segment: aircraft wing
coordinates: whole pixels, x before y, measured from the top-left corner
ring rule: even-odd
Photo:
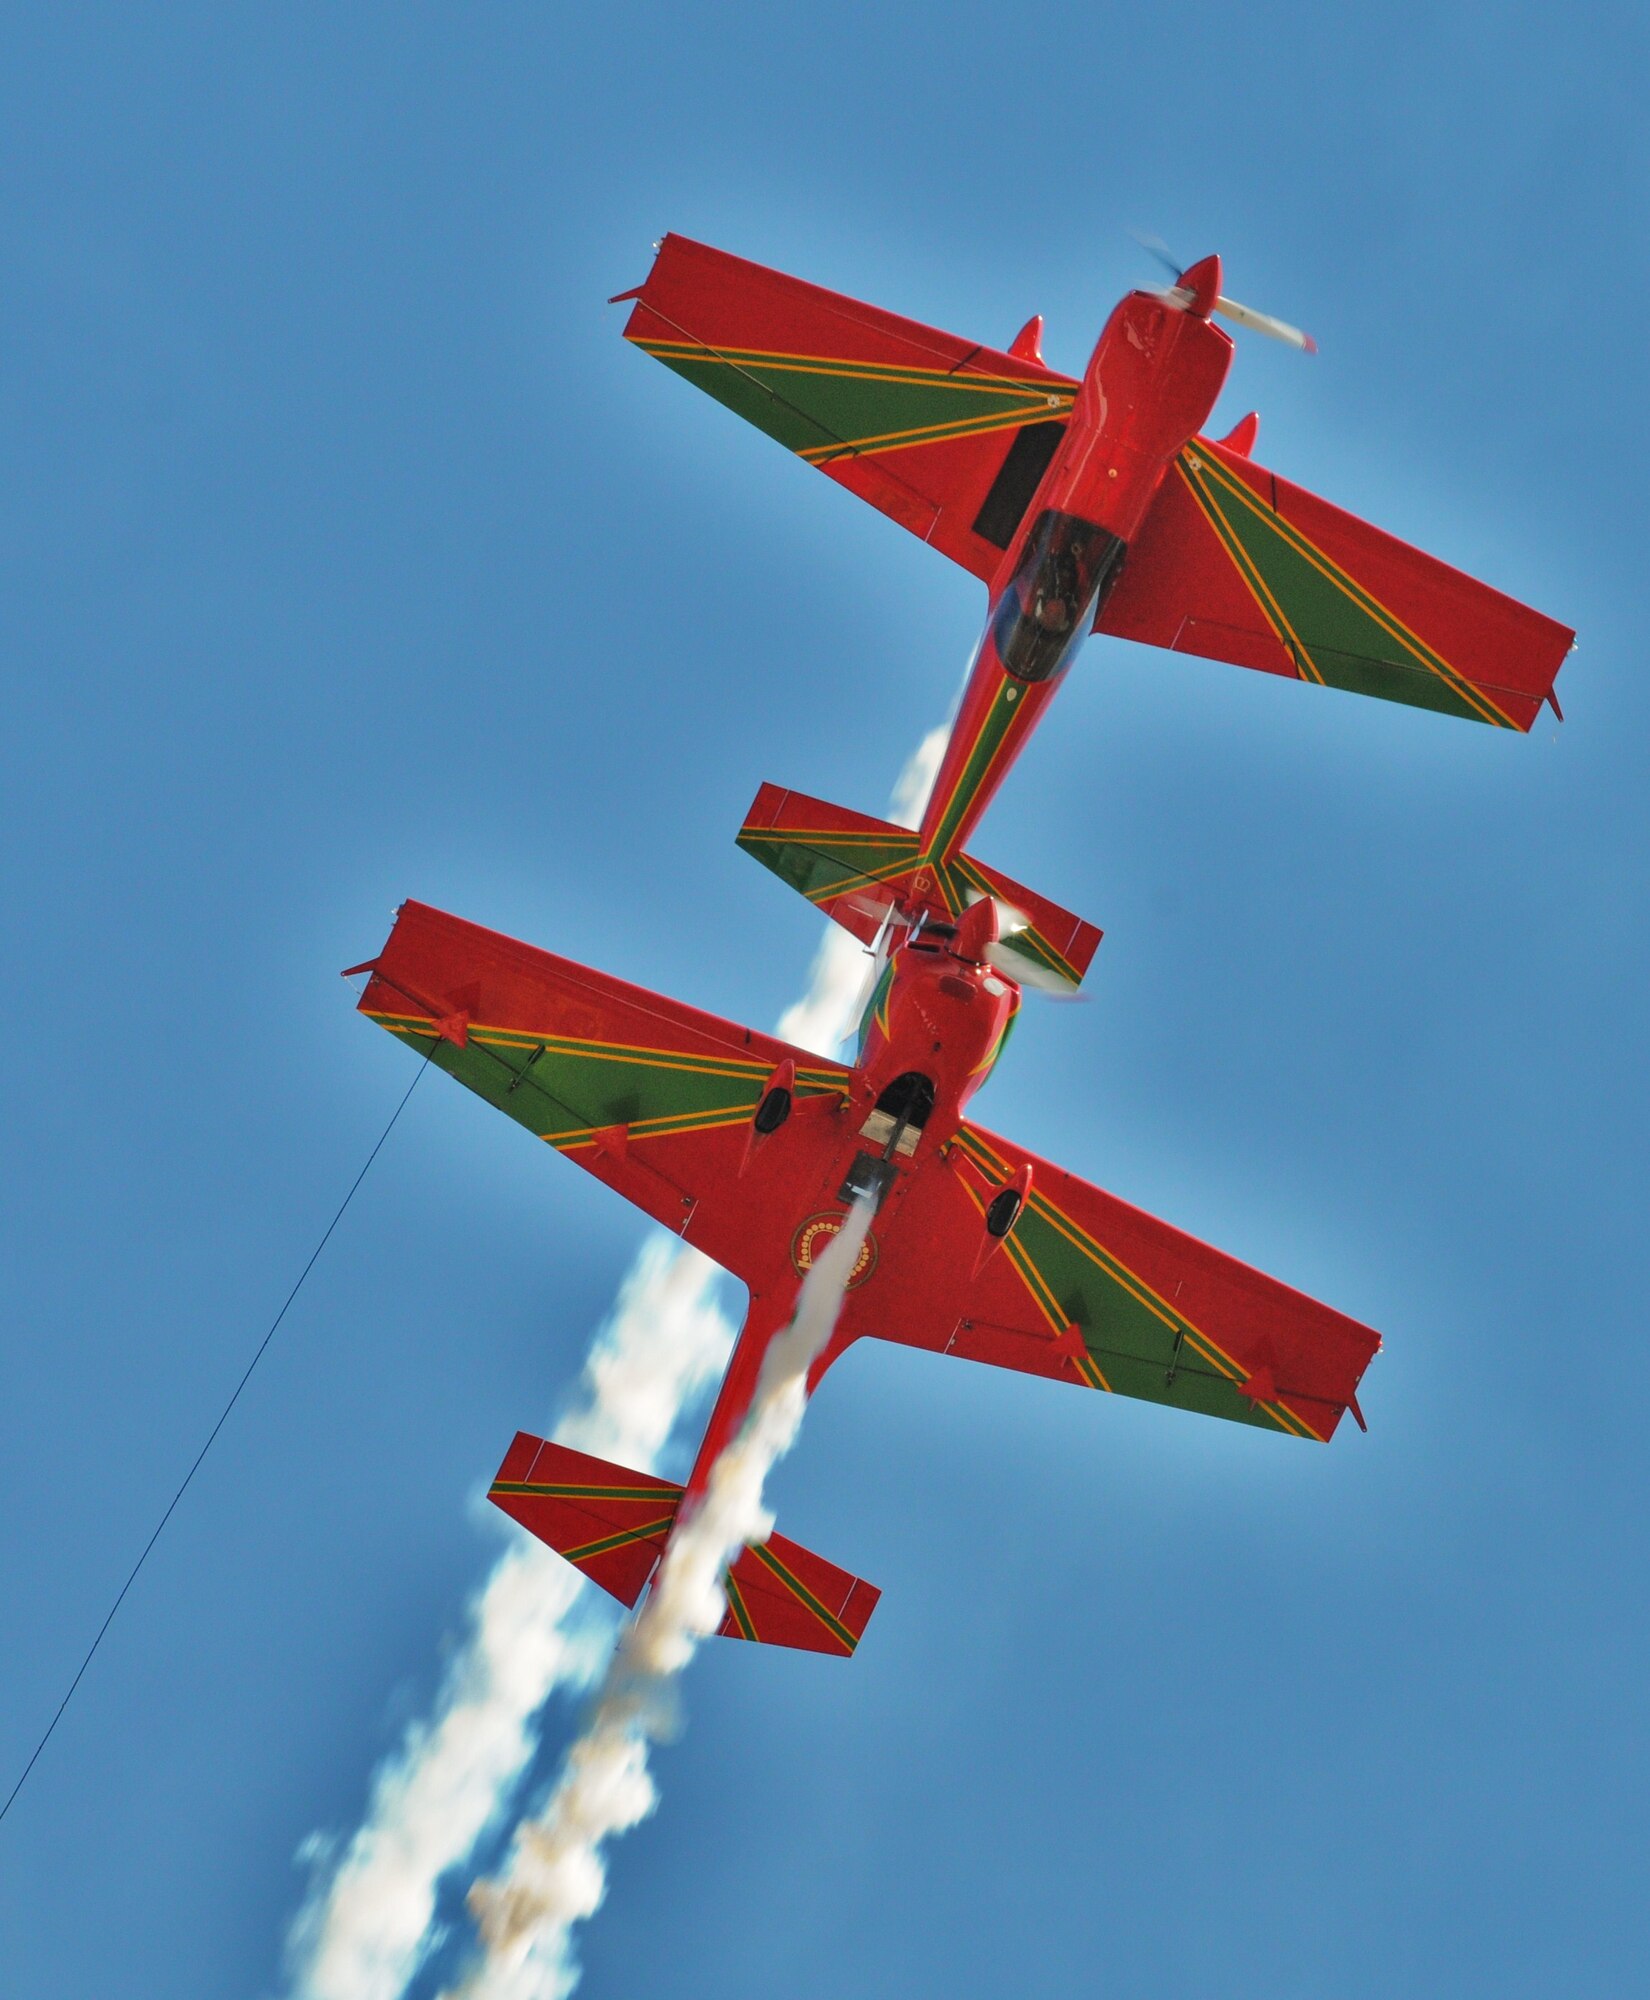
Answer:
[[[666,235],[645,284],[622,296],[636,300],[624,336],[988,583],[1064,431],[1078,384],[1034,361],[967,341],[681,237]]]
[[[964,1124],[945,1161],[912,1184],[897,1247],[885,1251],[875,1283],[849,1295],[845,1337],[866,1334],[1325,1442],[1333,1434],[1381,1340],[1372,1330],[972,1124]],[[1012,1232],[980,1263],[986,1205],[1028,1165],[1031,1190]]]
[[[749,1283],[755,1282],[751,1258],[762,1233],[751,1226],[766,1192],[764,1173],[742,1174],[754,1111],[780,1064],[795,1064],[795,1109],[835,1107],[846,1094],[848,1072],[835,1063],[410,900],[403,905],[358,1006],[368,1015],[520,1124]]]
[[[1171,465],[1095,627],[1108,634],[1528,732],[1574,639],[1573,631],[1262,468],[1236,449],[1199,437]]]

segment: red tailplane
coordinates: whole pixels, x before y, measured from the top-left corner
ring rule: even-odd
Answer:
[[[682,1499],[683,1487],[518,1431],[488,1495],[494,1503],[624,1605],[636,1604],[661,1558]],[[724,1636],[842,1656],[853,1654],[879,1598],[879,1589],[776,1533],[765,1543],[746,1547],[723,1578],[729,1609],[719,1631]]]

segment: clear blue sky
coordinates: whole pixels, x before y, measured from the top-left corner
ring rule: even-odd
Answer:
[[[1328,1450],[869,1346],[833,1375],[778,1486],[784,1528],[884,1586],[877,1622],[851,1666],[715,1646],[695,1664],[658,1816],[617,1849],[611,1903],[585,1936],[586,1994],[1373,1996],[1628,1991],[1645,1973],[1644,1088],[1647,838],[1644,518],[1646,35],[1639,8],[921,7],[677,10],[595,7],[12,10],[0,63],[0,586],[4,607],[8,1199],[0,1209],[0,1779],[9,1784],[148,1530],[410,1074],[407,1054],[354,1018],[337,968],[370,955],[409,893],[750,1023],[769,1024],[806,975],[818,920],[731,844],[763,778],[870,811],[955,689],[982,607],[978,586],[620,342],[617,292],[672,227],[990,342],[1043,311],[1051,361],[1078,368],[1113,298],[1150,272],[1125,228],[1224,253],[1232,292],[1317,333],[1317,361],[1244,339],[1223,411],[1261,407],[1263,461],[1580,628],[1560,689],[1570,721],[1528,740],[1113,644],[1092,644],[975,844],[985,857],[1106,927],[1088,1007],[1038,1008],[979,1106],[986,1122],[1383,1329],[1366,1414]],[[619,1202],[437,1077],[422,1087],[0,1834],[0,1985],[31,2000],[224,2000],[273,1990],[305,1834],[354,1824],[374,1762],[424,1706],[497,1537],[473,1502],[514,1428],[550,1422],[643,1228]]]

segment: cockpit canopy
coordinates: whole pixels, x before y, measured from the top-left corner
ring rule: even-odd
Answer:
[[[1093,624],[1100,602],[1119,572],[1126,545],[1119,537],[1074,515],[1044,509],[1027,540],[1022,559],[999,606],[992,630],[999,659],[1007,672],[1023,682],[1044,682],[1063,672]]]

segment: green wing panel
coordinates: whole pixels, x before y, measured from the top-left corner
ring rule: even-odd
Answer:
[[[1077,384],[1026,356],[993,350],[675,235],[668,235],[644,284],[623,297],[635,299],[625,338],[988,582],[1069,418]]]
[[[816,354],[782,354],[743,349],[717,349],[632,335],[635,344],[794,452],[818,465],[848,454],[898,451],[980,434],[1009,431],[1048,418],[1051,406],[1041,386],[1013,377],[844,362]]]
[[[754,1111],[777,1068],[793,1065],[797,1104],[845,1097],[849,1073],[840,1065],[420,904],[404,903],[360,1002],[360,1010],[500,1111],[749,1281],[759,1243],[750,1218],[761,1184],[740,1174]]]
[[[1095,1387],[1309,1438],[1327,1439],[1355,1397],[1358,1380],[1381,1343],[1372,1330],[972,1125],[964,1125],[958,1143],[985,1199],[1029,1163],[1032,1193],[1004,1247],[1015,1276],[1051,1328],[1078,1327]]]
[[[1355,1400],[1357,1385],[1381,1341],[1372,1330],[972,1124],[962,1125],[944,1166],[911,1190],[904,1228],[927,1247],[908,1269],[886,1256],[878,1269],[879,1301],[868,1286],[850,1302],[856,1331],[1307,1439],[1327,1440]],[[993,1197],[1029,1173],[1029,1193],[1008,1236],[992,1248],[983,1223]]]
[[[1099,629],[1118,636],[1507,728],[1528,731],[1574,639],[1573,631],[1292,484],[1226,447],[1199,437],[1181,453],[1169,471],[1100,617]]]
[[[361,1009],[387,1030],[411,1042],[450,1075],[560,1152],[576,1154],[596,1147],[603,1133],[623,1128],[628,1142],[748,1125],[774,1064],[761,1059],[703,1058],[671,1046],[609,1042],[492,1025],[470,1025],[462,1047],[439,1037],[427,1015],[372,1006]],[[798,1096],[840,1094],[836,1067],[820,1065],[798,1070]]]

